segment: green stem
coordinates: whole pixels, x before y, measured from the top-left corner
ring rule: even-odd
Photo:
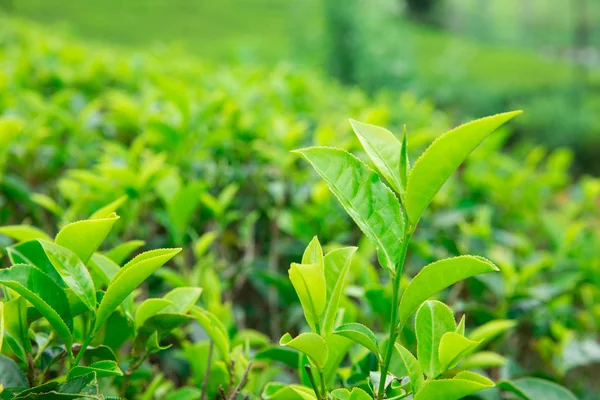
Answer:
[[[307,363],[304,367],[307,374],[309,378],[309,380],[314,391],[317,399],[322,399],[321,395],[320,395],[318,387],[316,383],[312,374],[310,365],[308,364]]]
[[[81,360],[88,346],[92,339],[93,335],[89,334],[85,338],[83,343],[72,366],[77,366]]]
[[[412,233],[412,226],[409,226],[407,217],[405,215],[405,223],[406,231],[403,239],[400,257],[397,267],[394,273],[394,277],[392,291],[392,306],[390,322],[390,328],[389,339],[384,360],[380,367],[381,373],[379,386],[377,394],[377,399],[381,399],[385,398],[386,380],[392,355],[393,353],[394,345],[400,330],[398,326],[398,312],[400,297],[400,286],[403,268],[408,246]]]
[[[319,375],[321,383],[321,390],[323,397],[321,397],[325,400],[327,399],[328,394],[325,382],[325,378],[324,377],[323,372],[319,372]]]

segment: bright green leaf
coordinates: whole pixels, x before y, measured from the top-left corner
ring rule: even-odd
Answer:
[[[194,316],[218,349],[226,363],[230,364],[230,343],[228,334],[226,329],[222,322],[213,314],[206,310],[196,306],[194,306],[190,311]]]
[[[439,357],[439,346],[442,336],[448,332],[454,332],[456,325],[452,312],[446,305],[438,301],[426,301],[418,310],[416,316],[417,356],[423,370],[427,377],[433,378],[440,374],[443,370]]]
[[[155,271],[181,251],[181,249],[161,249],[156,251],[144,253],[133,260],[121,269],[113,279],[107,289],[98,308],[96,319],[93,332],[98,332],[106,320],[119,306],[127,296]]]
[[[291,384],[275,383],[271,382],[266,385],[262,395],[262,399],[267,400],[317,400],[314,393],[313,389],[301,385]]]
[[[503,333],[511,329],[517,325],[517,321],[511,320],[493,320],[474,329],[468,336],[470,340],[482,342],[481,343],[480,347],[484,346],[487,343]]]
[[[377,247],[379,261],[383,267],[391,271],[395,270],[402,248],[402,239],[404,232],[404,220],[398,199],[390,189],[382,182],[377,174],[364,163],[346,151],[333,148],[314,147],[295,151],[309,161],[309,162],[327,183],[330,189],[362,231]]]
[[[346,275],[349,270],[352,258],[357,249],[356,247],[344,247],[329,252],[324,258],[324,269],[326,284],[326,308],[323,320],[323,331],[324,335],[329,334],[333,329],[341,297],[346,284]]]
[[[95,314],[96,306],[96,295],[94,285],[90,274],[79,258],[69,249],[48,241],[40,240],[40,243],[44,249],[46,255],[64,282],[88,309]]]
[[[10,225],[6,226],[0,227],[0,234],[5,235],[14,239],[18,242],[22,242],[37,239],[41,239],[52,240],[45,232],[38,228],[28,225]]]
[[[421,366],[417,360],[411,352],[399,344],[395,342],[395,348],[403,363],[408,374],[410,380],[413,396],[418,392],[425,383],[423,373]]]
[[[473,351],[480,343],[475,341],[470,340],[455,332],[447,332],[441,338],[439,346],[439,357],[443,371],[454,367],[457,363],[469,353]]]
[[[425,151],[415,163],[410,173],[408,182],[405,205],[409,220],[416,225],[420,217],[431,201],[434,196],[450,176],[476,147],[487,137],[500,126],[522,112],[515,111],[496,115],[476,120],[460,126],[444,134],[435,140]]]
[[[378,126],[360,122],[350,119],[350,122],[356,135],[367,154],[379,172],[388,182],[397,193],[403,194],[405,185],[402,181],[401,174],[401,162],[402,146],[400,142],[393,133],[386,129]]]
[[[60,245],[69,249],[75,253],[85,264],[104,240],[119,217],[115,213],[105,218],[84,220],[72,223],[67,225],[60,230],[55,239],[56,244]]]
[[[373,332],[367,327],[359,323],[348,323],[340,326],[333,330],[334,334],[343,336],[365,347],[380,359],[381,358],[378,346],[378,342]]]
[[[152,299],[147,299],[143,302],[140,305],[136,311],[135,318],[135,324],[136,328],[141,327],[147,319],[154,315],[163,310],[167,307],[173,304],[171,301],[165,299],[159,298],[150,298]]]
[[[191,307],[196,303],[200,296],[202,292],[202,288],[192,287],[180,287],[172,290],[162,297],[165,299],[173,303],[162,312],[176,313],[180,313],[184,314],[188,312]]]
[[[30,302],[48,321],[57,332],[64,342],[69,352],[72,344],[72,333],[73,323],[68,301],[65,292],[56,283],[40,270],[30,265],[19,264],[7,269],[0,270],[0,283],[12,289]]]
[[[133,240],[131,241],[125,242],[118,245],[112,249],[106,252],[105,255],[117,264],[122,264],[125,259],[129,256],[135,251],[146,244],[143,240]]]
[[[481,257],[471,256],[467,255],[441,260],[425,266],[412,280],[404,292],[400,302],[399,316],[400,326],[403,326],[417,308],[426,300],[440,291],[459,281],[479,274],[499,270],[496,266],[489,261]]]
[[[482,351],[471,355],[464,358],[461,364],[461,368],[469,370],[472,369],[476,369],[498,367],[506,364],[507,360],[506,358],[497,353],[489,351]]]
[[[129,198],[125,195],[120,197],[112,202],[104,206],[92,214],[89,218],[90,220],[110,218],[112,214],[116,212],[119,207]]]
[[[494,387],[494,383],[485,377],[467,371],[463,371],[455,376],[453,379],[446,379],[428,380],[415,396],[413,400],[458,400],[482,390],[489,388]]]
[[[279,341],[280,345],[293,348],[307,355],[312,362],[316,365],[319,370],[322,372],[328,357],[328,348],[324,339],[320,336],[314,333],[308,332],[310,333],[303,333],[294,338],[287,332]]]
[[[79,376],[85,375],[90,373],[95,372],[98,378],[110,376],[123,376],[123,373],[116,362],[111,360],[104,360],[93,363],[89,366],[75,366],[69,371],[67,379],[70,380]]]
[[[322,265],[316,264],[302,264],[292,263],[288,272],[289,277],[300,300],[307,323],[315,332],[326,306],[326,284],[324,272]]]

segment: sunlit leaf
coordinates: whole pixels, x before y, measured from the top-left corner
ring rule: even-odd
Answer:
[[[283,346],[291,347],[307,355],[320,371],[322,371],[328,358],[328,349],[324,339],[320,336],[310,332],[303,333],[294,338],[288,333],[284,334],[278,343]]]
[[[67,225],[60,230],[55,239],[56,244],[60,245],[69,249],[75,253],[85,264],[104,240],[119,217],[114,213],[105,218],[84,220],[72,223]]]

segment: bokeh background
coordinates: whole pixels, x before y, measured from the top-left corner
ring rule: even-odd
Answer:
[[[87,2],[64,0],[1,0],[0,4],[9,14],[36,21],[53,29],[86,39],[138,50],[168,48],[215,62],[241,62],[266,64],[289,63],[295,67],[318,68],[346,84],[358,86],[370,92],[408,90],[427,98],[459,120],[514,108],[524,109],[527,113],[517,122],[520,133],[550,146],[568,146],[575,150],[577,157],[574,167],[576,172],[600,170],[600,118],[600,10],[600,2],[589,0],[305,0],[292,1],[272,0],[143,0]]]

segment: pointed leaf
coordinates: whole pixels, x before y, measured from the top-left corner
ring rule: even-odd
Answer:
[[[384,268],[393,271],[400,257],[401,249],[401,239],[404,233],[404,221],[399,201],[392,191],[382,182],[377,174],[361,161],[346,151],[334,148],[314,147],[295,151],[309,161],[315,169],[327,183],[330,189],[365,235],[374,243],[377,249],[379,261]]]
[[[280,345],[293,348],[307,355],[312,362],[316,365],[319,370],[322,372],[328,357],[328,348],[323,338],[315,333],[303,333],[294,338],[287,332],[279,341]]]
[[[303,254],[302,260],[301,264],[317,264],[323,270],[323,251],[321,246],[317,237],[315,236],[308,245],[305,250]]]
[[[146,299],[138,308],[135,315],[135,324],[136,328],[141,327],[147,319],[168,307],[173,304],[171,301],[165,299],[159,298],[152,298],[150,299]]]
[[[446,379],[428,380],[414,398],[414,400],[458,400],[482,390],[489,388],[494,387],[494,383],[485,377],[467,371],[463,371],[455,376],[453,379]]]
[[[114,213],[106,218],[83,220],[69,224],[62,228],[55,238],[55,243],[72,250],[85,264],[104,240],[119,217]]]
[[[334,334],[343,336],[361,345],[370,351],[381,360],[378,346],[378,342],[373,332],[367,327],[359,323],[347,323],[336,328],[333,332]]]
[[[75,366],[69,371],[67,379],[70,380],[80,376],[95,372],[98,378],[110,376],[123,376],[123,373],[116,362],[111,360],[104,360],[93,363],[89,366]]]
[[[346,285],[346,276],[350,266],[352,258],[357,249],[356,247],[345,247],[329,252],[324,258],[324,264],[327,296],[325,313],[323,319],[323,333],[326,335],[330,333],[334,327],[336,317],[339,306],[341,296]]]
[[[179,313],[183,314],[187,313],[192,306],[196,303],[200,296],[202,292],[202,288],[192,287],[180,287],[172,290],[163,297],[166,301],[167,300],[173,303],[161,312],[175,313]]]
[[[499,271],[497,267],[489,261],[481,257],[469,256],[461,256],[452,258],[441,260],[428,265],[421,270],[412,280],[404,292],[400,302],[399,316],[400,326],[403,326],[417,308],[426,300],[440,291],[459,281],[473,276],[479,274],[494,271]]]
[[[106,256],[117,264],[122,264],[125,259],[131,255],[135,251],[146,244],[143,240],[134,240],[126,242],[122,243],[105,253]]]
[[[421,366],[417,360],[411,352],[399,344],[395,342],[395,348],[403,363],[408,374],[410,380],[413,396],[418,393],[418,392],[425,383],[423,373]]]
[[[316,331],[325,308],[326,304],[326,283],[323,268],[318,264],[302,264],[292,263],[288,272],[289,277],[300,300],[307,322],[312,329]]]
[[[470,340],[476,341],[480,341],[481,343],[480,347],[484,346],[487,343],[503,333],[511,329],[517,325],[517,321],[511,320],[493,320],[474,329],[468,336]]]
[[[545,380],[537,378],[523,378],[510,381],[502,381],[497,385],[502,389],[516,394],[525,400],[536,400],[540,399],[549,400],[577,400],[577,397],[567,389],[555,383]]]
[[[469,353],[473,351],[481,342],[472,341],[455,332],[447,332],[442,337],[439,346],[439,357],[441,364],[442,370],[447,370],[454,367],[457,363]]]
[[[400,175],[401,169],[401,163],[402,145],[392,132],[382,127],[377,126],[360,122],[350,119],[350,122],[356,135],[367,154],[379,172],[388,182],[397,193],[403,193],[404,184]]]
[[[442,372],[443,370],[439,357],[439,346],[442,336],[448,332],[454,332],[456,325],[452,312],[446,305],[438,301],[427,301],[418,309],[416,317],[417,355],[423,371],[428,377],[432,379]]]
[[[101,208],[92,214],[89,219],[92,220],[97,219],[101,219],[110,218],[111,215],[116,212],[119,207],[128,199],[128,195],[124,195],[110,203]]]
[[[504,123],[521,113],[521,111],[516,111],[496,115],[476,120],[460,126],[444,134],[435,140],[425,151],[415,163],[409,176],[405,205],[409,220],[412,222],[413,226],[417,224],[421,215],[431,201],[434,196],[450,176],[466,158],[483,140]]]
[[[214,343],[216,347],[228,365],[230,362],[230,346],[229,337],[226,329],[222,322],[213,314],[206,310],[196,306],[194,306],[190,311],[192,315],[196,318],[198,322],[203,328]]]
[[[39,240],[48,258],[65,283],[87,308],[93,313],[95,313],[96,307],[96,295],[94,285],[91,277],[88,271],[81,261],[71,250],[48,241]]]
[[[262,399],[267,400],[317,400],[314,393],[313,389],[296,384],[287,384],[271,382],[266,385],[262,395]]]
[[[45,232],[38,228],[28,225],[10,225],[6,226],[0,227],[0,234],[11,237],[18,242],[22,242],[37,239],[41,239],[52,240]]]
[[[505,365],[508,359],[497,353],[489,351],[482,351],[471,355],[467,357],[463,360],[461,364],[461,368],[469,370],[472,369],[477,369],[497,367]]]
[[[109,316],[116,310],[126,297],[154,272],[181,251],[181,249],[161,249],[157,251],[144,253],[131,261],[139,260],[136,262],[131,262],[122,268],[113,279],[107,289],[98,308],[96,319],[93,332],[97,333]]]
[[[0,282],[13,290],[22,296],[32,304],[48,321],[65,343],[68,352],[70,352],[72,341],[72,337],[71,333],[73,325],[72,317],[67,298],[64,291],[44,273],[31,265],[19,264],[7,269],[0,270]]]
[[[61,287],[66,287],[65,283],[56,269],[48,258],[44,249],[39,240],[30,240],[32,241],[23,242],[7,248],[7,252],[13,264],[29,264],[36,267],[46,274]]]

